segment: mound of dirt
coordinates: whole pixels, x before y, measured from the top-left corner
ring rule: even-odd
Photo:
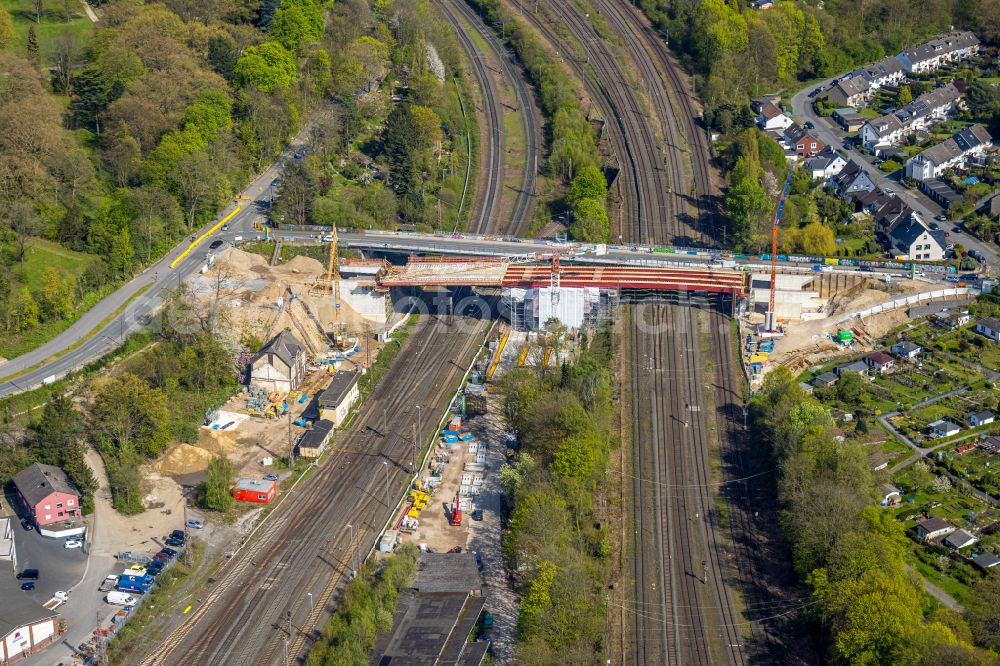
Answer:
[[[297,273],[303,273],[311,275],[316,275],[324,271],[324,267],[319,261],[305,256],[300,255],[293,258],[281,266],[282,269],[291,271]]]
[[[268,269],[267,261],[262,257],[256,254],[244,252],[235,248],[229,247],[221,256],[216,259],[216,265],[224,270],[228,270],[234,272],[243,273],[252,271],[257,272],[262,268],[266,270]]]
[[[168,452],[152,466],[154,470],[165,475],[176,476],[190,474],[203,471],[207,468],[208,464],[214,457],[212,453],[204,449],[188,444],[179,444]]]
[[[285,292],[285,288],[284,284],[278,281],[274,281],[255,294],[254,301],[258,303],[274,303],[278,297],[283,295]]]
[[[214,454],[221,455],[227,455],[237,449],[239,436],[239,432],[235,429],[225,431],[203,427],[199,431],[199,447]]]

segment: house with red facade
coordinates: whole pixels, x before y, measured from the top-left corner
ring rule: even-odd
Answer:
[[[31,519],[39,528],[43,534],[47,534],[46,526],[61,523],[60,527],[73,530],[77,529],[81,517],[80,502],[80,494],[63,470],[55,466],[39,463],[35,463],[17,473],[13,479],[19,500]]]
[[[267,504],[271,502],[276,495],[277,489],[277,483],[274,481],[255,479],[238,479],[233,489],[233,495],[235,499],[242,501],[254,502]]]

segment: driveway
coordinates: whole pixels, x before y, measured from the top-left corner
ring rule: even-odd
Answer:
[[[931,223],[937,215],[943,212],[942,208],[919,190],[906,188],[899,181],[898,177],[891,177],[871,163],[873,157],[862,154],[856,151],[848,151],[849,158],[866,167],[873,181],[879,187],[883,189],[889,188],[895,191],[896,195],[921,215],[926,223]],[[793,116],[801,122],[810,121],[815,127],[814,132],[821,141],[840,149],[846,136],[853,136],[844,132],[829,118],[820,117],[813,109],[812,100],[808,96],[809,92],[821,85],[828,88],[834,79],[827,79],[818,83],[810,85],[792,96],[791,107]],[[957,234],[953,231],[948,241],[961,243],[968,249],[975,249],[990,258],[989,266],[995,266],[1000,255],[1000,250],[995,243],[988,243],[981,241],[966,233]],[[940,227],[949,231],[960,221],[942,223]]]

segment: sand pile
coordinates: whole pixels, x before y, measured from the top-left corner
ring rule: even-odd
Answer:
[[[235,248],[230,247],[221,256],[216,259],[215,263],[220,269],[235,272],[250,272],[248,271],[260,272],[263,268],[265,272],[269,270],[267,262],[264,258],[256,254],[244,252]]]
[[[281,265],[281,269],[290,271],[297,274],[302,273],[313,275],[318,275],[325,272],[323,265],[317,260],[301,255],[293,258],[287,262]]]
[[[238,448],[239,433],[237,429],[223,431],[221,430],[202,427],[199,430],[199,439],[198,446],[203,449],[213,454],[220,455],[228,455]]]
[[[284,295],[285,291],[285,285],[279,281],[274,281],[255,294],[254,301],[258,303],[274,303],[278,297]]]
[[[212,453],[204,449],[188,444],[179,444],[168,452],[152,466],[155,471],[168,475],[185,475],[203,471],[207,469],[208,463],[215,457]]]

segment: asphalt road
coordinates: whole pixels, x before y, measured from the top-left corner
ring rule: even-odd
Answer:
[[[186,239],[158,262],[102,300],[62,333],[34,350],[12,359],[0,366],[0,397],[18,393],[55,380],[97,359],[120,345],[127,336],[147,325],[149,315],[159,307],[164,290],[176,287],[183,279],[199,270],[203,265],[213,237],[203,241],[172,269],[169,265],[189,247],[191,239]],[[237,200],[225,210],[217,220],[238,209],[229,223],[233,236],[237,230],[249,230],[260,206],[266,205],[270,191],[269,185],[280,172],[288,153],[253,180],[241,194],[251,200]],[[215,225],[214,221],[194,233],[200,236]],[[119,313],[123,303],[128,303]]]
[[[863,154],[855,149],[847,152],[849,158],[864,165],[875,184],[882,189],[890,189],[914,210],[920,213],[926,223],[930,224],[944,209],[919,190],[906,188],[899,180],[902,174],[902,169],[891,177],[872,163],[873,156]],[[814,110],[808,94],[819,86],[829,87],[833,79],[827,79],[818,83],[811,84],[793,96],[791,102],[792,115],[800,122],[808,121],[813,123],[816,136],[827,144],[841,149],[845,138],[856,136],[856,133],[850,134],[844,132],[830,119],[819,116]],[[962,244],[968,249],[973,249],[991,258],[988,262],[987,270],[994,270],[1000,260],[1000,248],[994,243],[986,243],[962,231],[956,232],[952,230],[962,221],[939,222],[941,228],[950,232],[949,242]]]

